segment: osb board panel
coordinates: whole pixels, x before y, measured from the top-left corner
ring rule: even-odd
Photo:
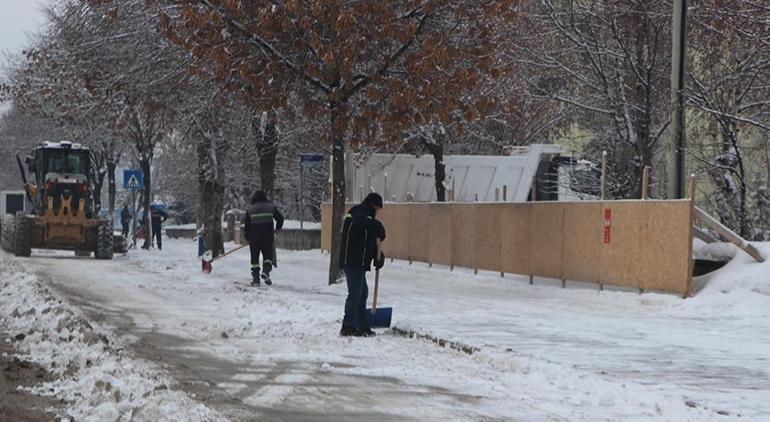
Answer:
[[[562,276],[568,280],[592,282],[601,281],[604,274],[602,268],[602,252],[604,236],[603,225],[603,209],[601,203],[570,203],[564,204],[563,259],[562,268],[563,272]]]
[[[384,224],[386,231],[386,239],[383,245],[384,252],[390,257],[398,259],[409,259],[410,225],[410,205],[406,204],[387,204],[376,217]]]
[[[475,204],[474,209],[473,223],[475,226],[475,239],[473,243],[474,247],[469,253],[473,253],[474,257],[474,268],[484,270],[500,271],[501,243],[503,228],[500,223],[502,210],[505,204]]]
[[[529,257],[532,252],[531,245],[529,238],[530,217],[531,207],[529,203],[518,203],[516,204],[506,204],[501,210],[500,223],[501,235],[501,254],[500,271],[508,273],[519,274],[525,275],[530,273],[530,261]]]
[[[331,203],[323,203],[321,206],[322,209],[321,218],[322,231],[321,236],[321,248],[326,251],[330,251],[331,247]]]
[[[429,262],[431,221],[432,217],[430,204],[414,204],[409,207],[410,223],[409,255],[413,261]]]
[[[532,208],[530,215],[530,227],[529,236],[531,248],[530,258],[531,272],[535,275],[552,278],[561,278],[562,272],[563,221],[564,209],[564,204],[553,202],[536,202],[531,204]]]
[[[639,269],[643,288],[649,290],[672,292],[683,295],[687,294],[690,275],[690,255],[689,251],[691,239],[690,228],[692,224],[691,206],[688,201],[650,203],[642,204],[640,218],[641,226],[641,247],[639,259],[641,265]]]
[[[631,202],[621,202],[616,201],[602,203],[602,222],[604,218],[605,209],[611,209],[612,215],[610,228],[611,232],[610,243],[603,243],[602,265],[605,271],[604,283],[618,286],[633,287],[641,287],[643,280],[641,273],[640,253],[641,239],[641,228],[640,219],[643,204],[639,201]]]
[[[435,264],[448,265],[452,265],[452,253],[453,233],[454,231],[452,219],[452,206],[445,204],[430,204],[428,214],[430,215],[429,230],[430,237],[429,244],[429,262]]]
[[[475,211],[474,204],[453,204],[452,219],[453,240],[452,245],[454,266],[473,268],[474,264],[474,251],[476,239],[475,234],[474,213]]]

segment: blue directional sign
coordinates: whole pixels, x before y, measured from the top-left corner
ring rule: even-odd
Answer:
[[[141,170],[124,170],[123,176],[124,186],[125,189],[134,190],[138,190],[143,188],[143,174]]]
[[[321,154],[304,154],[304,153],[300,155],[300,159],[301,163],[306,164],[318,163],[323,161],[325,157]]]

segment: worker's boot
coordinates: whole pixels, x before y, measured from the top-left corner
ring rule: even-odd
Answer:
[[[251,285],[254,286],[259,286],[260,284],[260,268],[258,267],[253,267],[251,271],[252,275],[252,280]]]
[[[272,270],[272,262],[267,260],[263,263],[264,265],[264,271],[262,274],[262,279],[264,283],[268,286],[272,286],[272,280],[271,282],[270,274]]]
[[[267,273],[262,273],[261,277],[263,282],[268,286],[272,286],[272,282],[269,274]]]

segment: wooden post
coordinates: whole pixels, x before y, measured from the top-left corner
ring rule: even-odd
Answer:
[[[507,202],[507,185],[503,185],[503,201],[506,202]]]
[[[475,202],[478,202],[479,200],[479,196],[478,192],[475,192]]]
[[[388,191],[388,185],[387,180],[388,182],[388,176],[387,172],[385,173],[384,174],[384,179],[383,198],[387,201],[388,196],[387,193],[388,195],[387,189]]]
[[[456,182],[455,184],[455,179],[453,176],[452,183],[451,200],[449,201],[454,202],[455,202],[455,190]]]
[[[643,171],[642,190],[642,195],[641,199],[645,200],[648,199],[649,195],[649,182],[650,170],[650,166],[645,166]]]
[[[561,286],[562,288],[566,288],[566,281],[567,280],[563,279],[561,281]]]
[[[603,150],[602,157],[602,162],[601,185],[601,200],[605,200],[606,196],[606,183],[607,161],[607,152]]]
[[[689,177],[688,195],[688,199],[689,199],[694,202],[695,198],[695,194],[696,190],[695,191],[696,185],[695,176],[694,174]]]
[[[499,187],[495,187],[495,202],[499,202],[500,198],[500,191]]]
[[[534,280],[534,276],[533,275],[529,275],[529,284],[532,285],[533,285]]]

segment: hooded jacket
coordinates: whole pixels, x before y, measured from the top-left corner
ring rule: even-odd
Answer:
[[[377,239],[385,240],[385,229],[382,223],[374,218],[376,213],[368,204],[362,203],[350,209],[344,220],[341,245],[340,268],[352,268],[370,271],[372,262],[377,256],[378,252]]]

